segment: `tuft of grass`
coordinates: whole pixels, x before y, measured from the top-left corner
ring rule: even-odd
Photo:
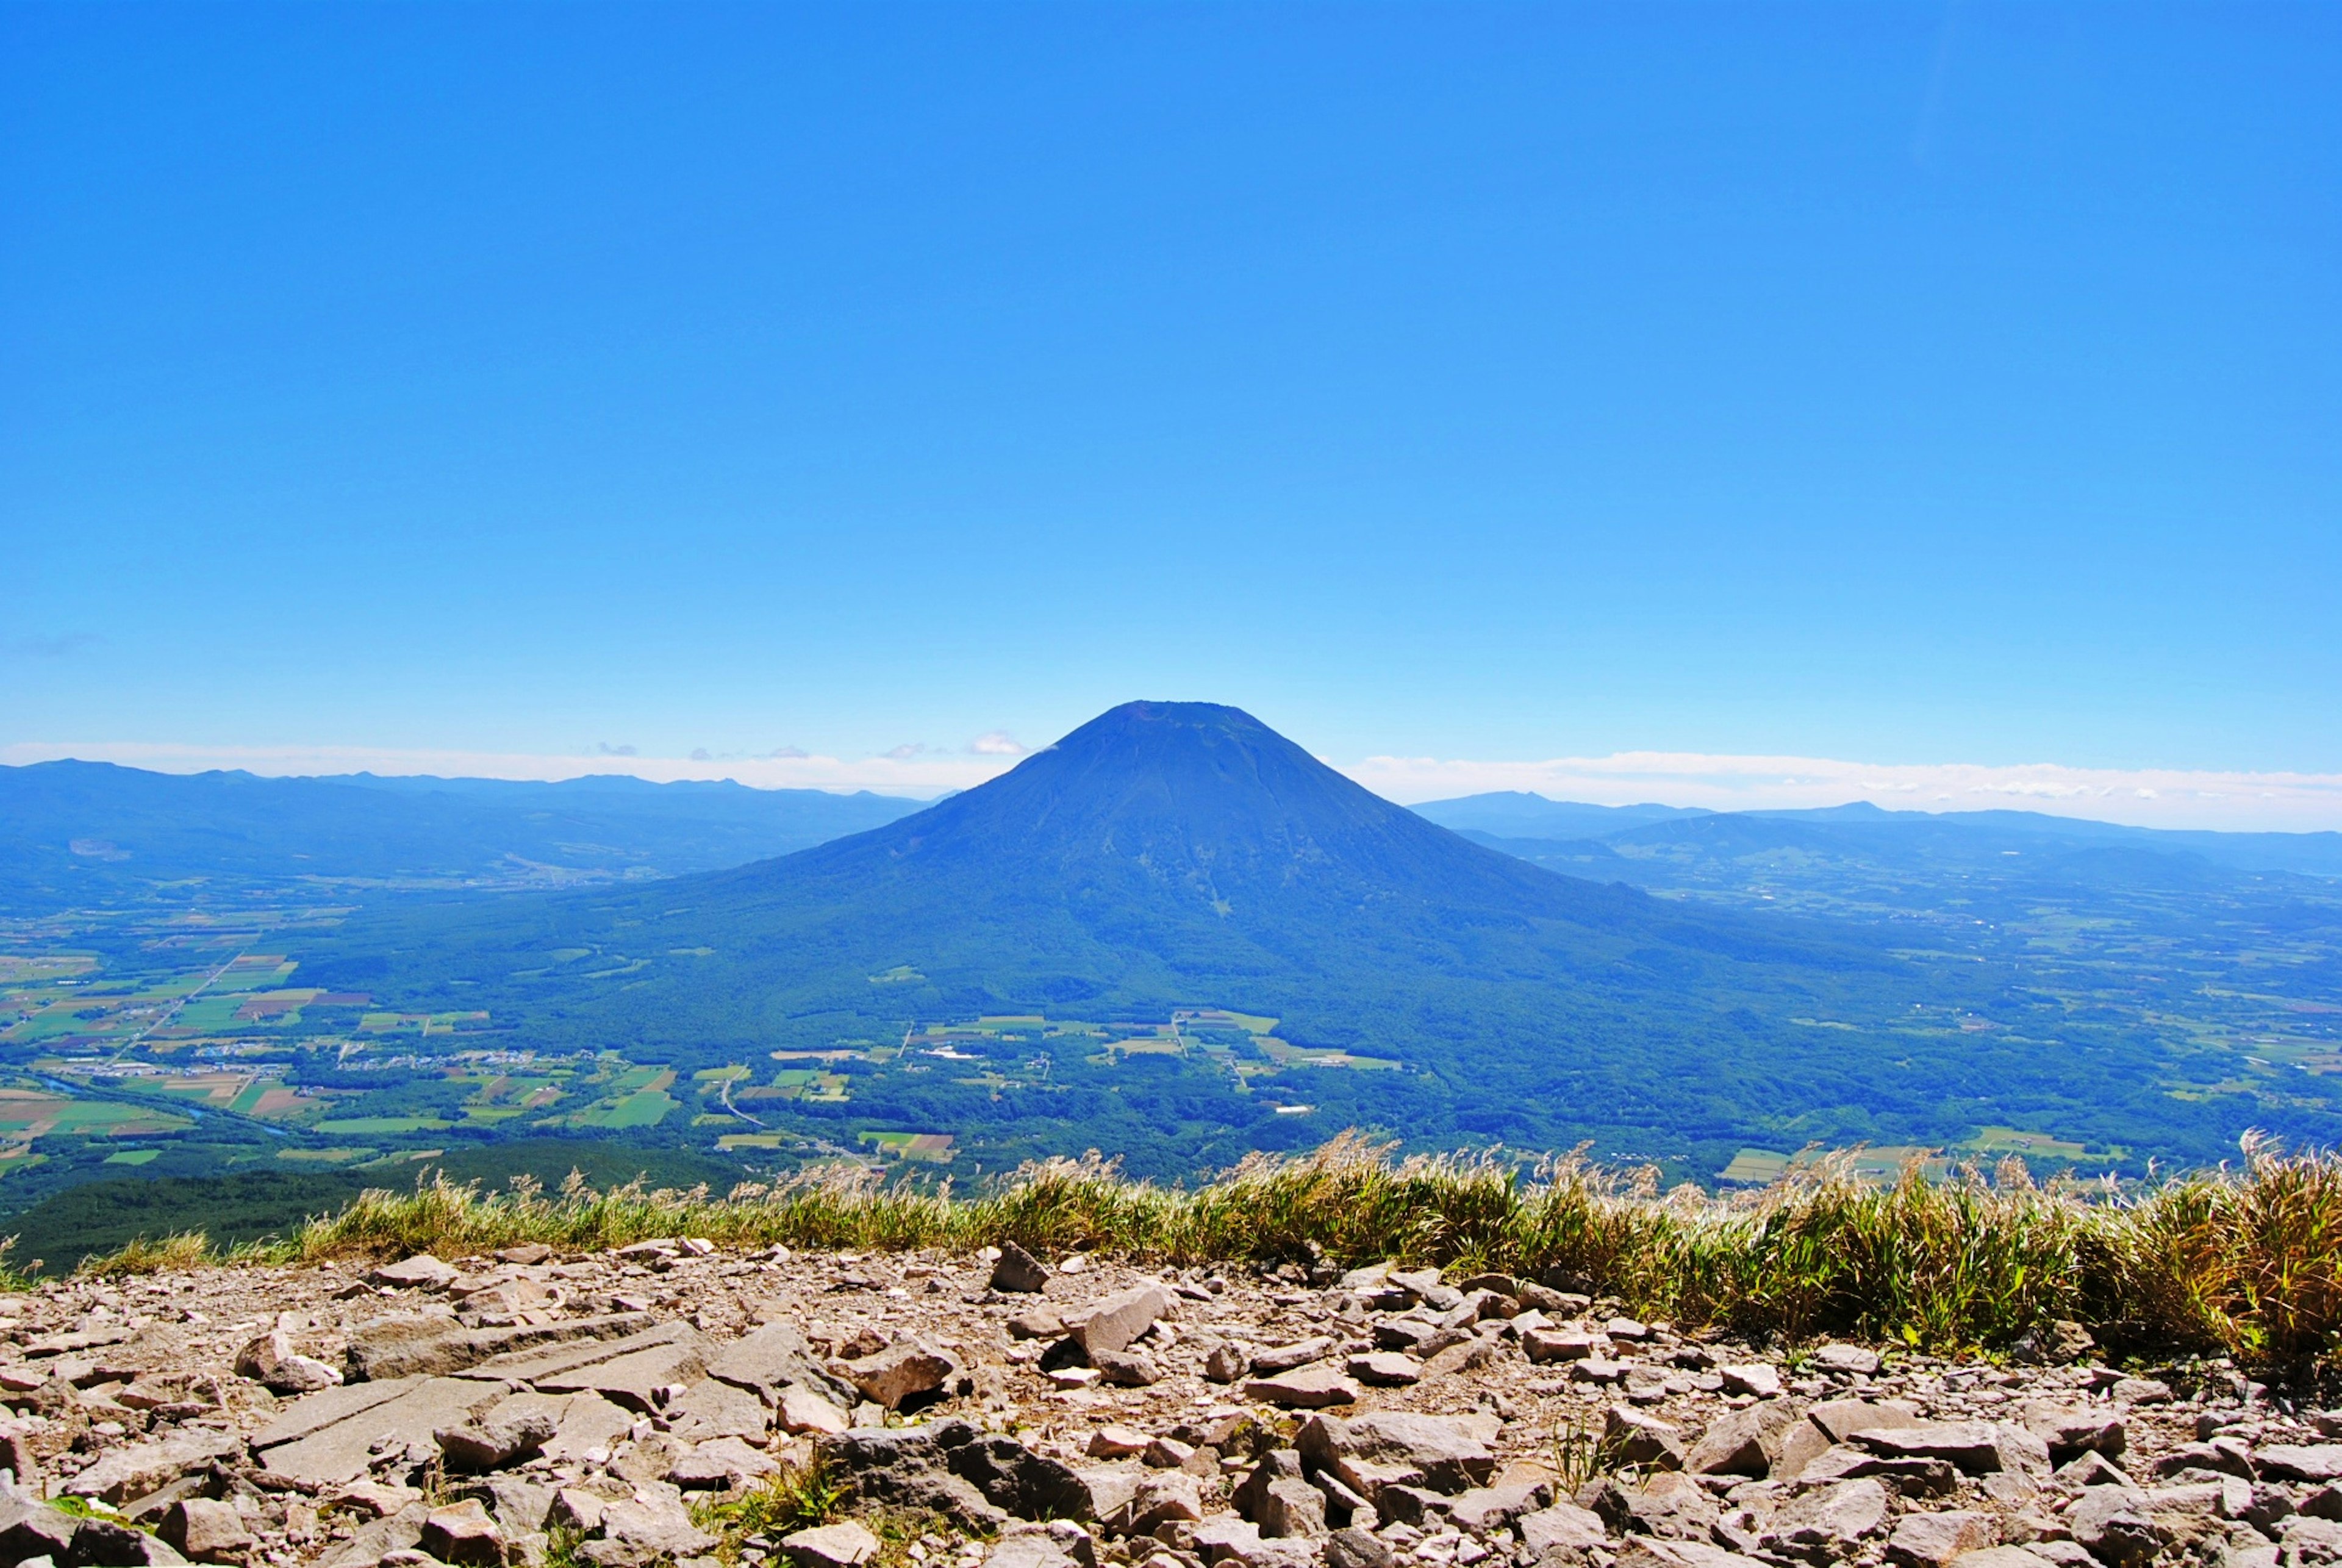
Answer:
[[[214,1260],[206,1233],[199,1231],[172,1233],[157,1241],[138,1237],[114,1253],[85,1261],[76,1271],[78,1274],[93,1276],[103,1274],[126,1275],[185,1271]]]
[[[1578,1154],[1530,1164],[1492,1154],[1394,1158],[1389,1148],[1348,1133],[1306,1156],[1251,1155],[1219,1179],[1193,1189],[1130,1181],[1098,1156],[1034,1164],[968,1197],[847,1166],[716,1194],[624,1184],[597,1192],[575,1174],[555,1193],[523,1177],[499,1193],[435,1176],[406,1192],[372,1190],[288,1239],[236,1254],[272,1263],[481,1252],[529,1241],[585,1252],[659,1236],[703,1235],[728,1247],[966,1250],[1011,1239],[1041,1254],[1098,1250],[1169,1264],[1300,1264],[1320,1272],[1386,1259],[1514,1274],[1618,1299],[1638,1313],[1795,1344],[1846,1334],[1943,1351],[2000,1345],[2061,1319],[2077,1320],[2115,1348],[2225,1352],[2271,1361],[2327,1353],[2342,1343],[2342,1156],[2248,1139],[2237,1165],[2140,1184],[2033,1183],[2017,1160],[1929,1177],[1916,1160],[1889,1183],[1864,1178],[1847,1154],[1795,1171],[1764,1192],[1717,1198],[1687,1187],[1660,1193],[1651,1171],[1602,1168]],[[188,1267],[208,1257],[201,1235],[143,1242],[83,1267],[93,1275]]]

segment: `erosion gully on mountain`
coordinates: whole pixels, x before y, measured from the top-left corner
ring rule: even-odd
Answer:
[[[764,1252],[742,1256],[687,1237],[569,1256],[533,1244],[486,1256],[76,1279],[1,1298],[0,1561],[12,1563],[505,1564],[795,1563],[799,1568],[1719,1568],[1892,1563],[1899,1568],[2144,1568],[2157,1560],[2273,1568],[2342,1556],[2342,1417],[2294,1404],[2218,1361],[2141,1376],[2094,1363],[2087,1335],[2066,1324],[2005,1366],[1827,1343],[1787,1353],[1625,1319],[1614,1303],[1506,1277],[1376,1268],[1152,1272],[1102,1258]],[[818,1479],[837,1491],[834,1518],[742,1506]]]

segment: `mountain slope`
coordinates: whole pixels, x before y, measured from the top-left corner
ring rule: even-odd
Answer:
[[[1323,1075],[1324,1091],[1356,1114],[1435,1144],[1470,1134],[1550,1146],[1592,1134],[1632,1146],[1863,1137],[1887,1142],[1962,1135],[1978,1123],[2047,1117],[2082,1131],[2155,1096],[2152,1043],[2111,1034],[2060,1056],[2018,1030],[1964,1033],[1957,1014],[1989,1002],[2003,1018],[2057,1009],[2010,994],[2004,969],[1895,955],[1869,938],[1793,921],[1699,909],[1545,871],[1470,843],[1363,790],[1239,710],[1196,704],[1131,704],[1099,717],[999,779],[891,824],[771,863],[655,884],[356,921],[303,971],[313,983],[365,989],[405,1005],[485,1008],[521,1042],[565,1047],[590,1041],[688,1066],[761,1060],[766,1051],[893,1040],[909,1024],[1006,1013],[1161,1018],[1173,1006],[1216,1006],[1277,1016],[1286,1039],[1399,1058],[1416,1072]],[[2234,1136],[2217,1107],[2149,1106],[2191,1148]]]

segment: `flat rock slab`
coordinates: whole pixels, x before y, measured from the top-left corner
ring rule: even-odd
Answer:
[[[645,1313],[626,1313],[472,1330],[448,1315],[378,1320],[353,1334],[350,1354],[356,1370],[368,1380],[411,1375],[450,1375],[483,1367],[484,1363],[542,1353],[541,1348],[577,1341],[597,1342],[616,1340],[642,1329],[649,1321]],[[504,1374],[485,1371],[486,1377]]]
[[[418,1448],[435,1449],[435,1434],[440,1428],[462,1425],[513,1392],[505,1385],[460,1378],[421,1378],[409,1381],[394,1399],[376,1403],[294,1440],[263,1449],[262,1467],[274,1474],[318,1486],[345,1484],[365,1476],[375,1444],[385,1439],[403,1440]],[[329,1390],[309,1398],[323,1400],[347,1390]]]
[[[690,1385],[682,1395],[671,1402],[663,1413],[673,1433],[685,1441],[697,1443],[721,1437],[763,1440],[772,1425],[772,1413],[756,1394],[711,1377]]]
[[[1889,1457],[1942,1459],[1969,1475],[2001,1470],[2001,1437],[1991,1423],[1980,1422],[1955,1423],[1919,1423],[1906,1426],[1864,1429],[1849,1434],[1851,1443],[1870,1452]]]
[[[1285,1408],[1318,1409],[1356,1403],[1364,1394],[1360,1385],[1337,1370],[1323,1366],[1309,1366],[1272,1377],[1252,1379],[1244,1385],[1246,1398]]]
[[[326,1389],[304,1396],[249,1440],[254,1449],[261,1450],[291,1443],[395,1399],[416,1384],[420,1379],[405,1378],[381,1382],[347,1384]]]
[[[632,1413],[592,1393],[560,1397],[565,1404],[555,1436],[545,1443],[544,1455],[557,1462],[581,1460],[592,1450],[608,1451],[631,1430],[636,1418]]]
[[[2342,1479],[2342,1444],[2294,1445],[2277,1444],[2261,1447],[2256,1451],[2256,1458],[2263,1474],[2276,1479],[2317,1482]]]
[[[796,1326],[787,1322],[772,1322],[724,1346],[708,1359],[707,1373],[712,1377],[763,1395],[768,1403],[776,1403],[781,1390],[791,1387],[808,1388],[833,1402],[850,1402],[850,1392],[818,1365]]]
[[[705,1352],[706,1342],[698,1331],[686,1323],[674,1322],[565,1343],[541,1349],[520,1349],[497,1354],[465,1370],[460,1376],[534,1383],[633,1353],[659,1346],[683,1344]],[[635,1313],[600,1320],[579,1321],[640,1325],[649,1322],[644,1314]]]
[[[849,1521],[796,1532],[783,1538],[780,1544],[783,1554],[797,1568],[857,1568],[876,1559],[881,1543],[865,1526]]]
[[[705,1374],[706,1362],[701,1345],[678,1343],[649,1347],[560,1373],[530,1379],[542,1393],[593,1393],[626,1408],[648,1414],[658,1408],[658,1390],[697,1383]]]
[[[68,1494],[99,1498],[116,1504],[153,1493],[187,1471],[218,1459],[239,1457],[244,1445],[235,1433],[213,1428],[183,1427],[166,1436],[109,1450],[93,1464],[66,1482],[62,1489]]]

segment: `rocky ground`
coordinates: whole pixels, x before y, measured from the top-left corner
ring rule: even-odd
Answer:
[[[2087,1337],[2068,1325],[2007,1367],[1827,1343],[1786,1354],[1627,1320],[1615,1304],[1506,1278],[1394,1271],[1142,1270],[1076,1256],[726,1253],[687,1237],[575,1257],[521,1247],[494,1256],[70,1281],[0,1302],[0,1563],[240,1563],[244,1564],[791,1563],[801,1568],[1718,1568],[1891,1563],[1901,1568],[2140,1568],[2156,1560],[2262,1568],[2342,1557],[2342,1418],[2293,1405],[2217,1363],[2156,1380],[2094,1364]]]

